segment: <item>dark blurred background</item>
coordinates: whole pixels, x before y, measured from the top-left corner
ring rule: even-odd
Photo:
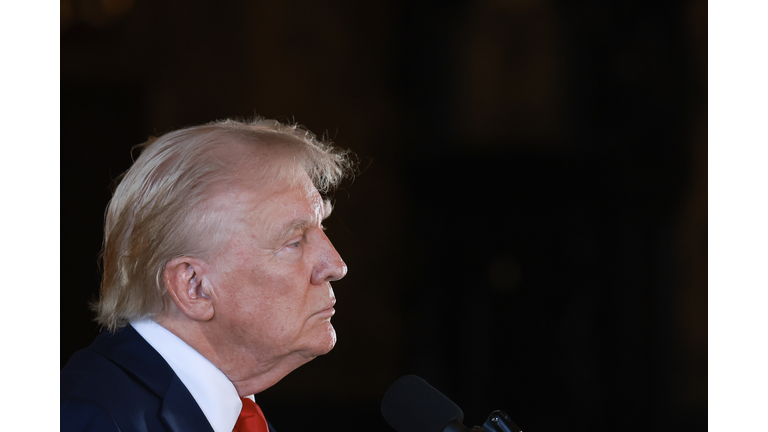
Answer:
[[[302,367],[257,398],[278,430],[391,431],[379,414],[379,400],[390,383],[407,372],[420,375],[464,408],[466,425],[480,425],[493,409],[504,409],[523,430],[660,431],[707,430],[707,1],[556,1],[552,0],[420,1],[237,1],[61,0],[61,365],[99,333],[86,304],[98,295],[102,219],[114,178],[131,165],[130,147],[172,129],[223,118],[261,116],[298,122],[360,156],[360,174],[337,192],[328,233],[350,268],[349,276],[336,283],[338,345],[331,353]]]

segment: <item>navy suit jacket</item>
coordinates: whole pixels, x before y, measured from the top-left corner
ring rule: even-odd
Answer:
[[[129,324],[116,333],[102,332],[90,347],[75,353],[61,372],[60,379],[61,404],[60,419],[61,432],[76,431],[213,432],[205,416],[190,393],[161,355],[150,346]]]

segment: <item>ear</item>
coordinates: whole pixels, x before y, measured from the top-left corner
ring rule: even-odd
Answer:
[[[204,283],[202,271],[205,267],[203,261],[190,257],[178,257],[167,263],[164,273],[164,282],[168,293],[172,301],[184,315],[191,319],[199,321],[207,321],[213,318],[214,309],[208,286]]]

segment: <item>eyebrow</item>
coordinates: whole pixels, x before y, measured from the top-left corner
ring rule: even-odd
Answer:
[[[316,222],[315,218],[300,218],[292,221],[285,225],[278,235],[274,237],[274,242],[280,242],[284,240],[296,231],[302,231],[314,225]],[[333,209],[329,200],[323,200],[323,213],[322,220],[328,219]]]
[[[302,231],[312,226],[314,221],[309,219],[298,219],[290,222],[280,231],[279,235],[274,237],[274,242],[281,242],[290,236],[294,232],[298,230]]]

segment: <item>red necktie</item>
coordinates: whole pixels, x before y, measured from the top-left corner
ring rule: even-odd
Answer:
[[[234,428],[234,432],[269,432],[266,420],[260,407],[248,397],[241,398],[243,406],[240,414]]]

